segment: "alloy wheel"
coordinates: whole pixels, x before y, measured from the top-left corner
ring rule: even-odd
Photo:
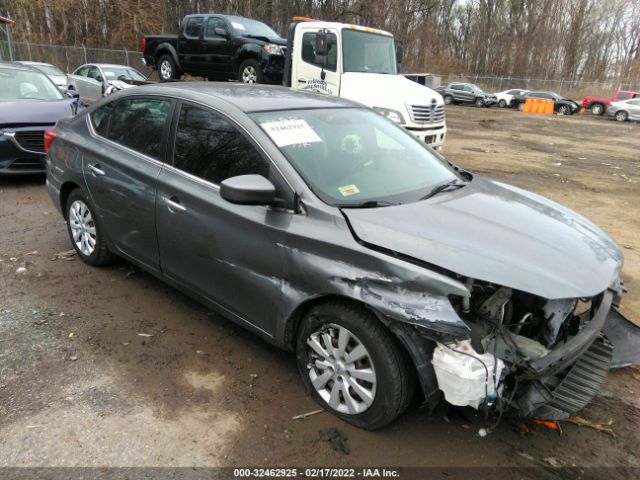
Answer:
[[[340,413],[354,415],[365,412],[372,404],[375,398],[377,379],[375,369],[370,354],[362,342],[349,330],[344,327],[334,324],[325,324],[307,337],[308,355],[308,374],[314,389],[330,408]]]
[[[88,257],[92,255],[96,247],[96,226],[91,213],[87,205],[82,200],[74,200],[69,209],[69,223],[75,245],[82,254]]]
[[[243,83],[245,83],[252,84],[257,82],[257,73],[256,69],[252,66],[249,65],[244,68],[242,72],[242,79]]]
[[[161,62],[160,67],[160,72],[162,79],[167,80],[172,78],[172,67],[169,61],[165,60]]]

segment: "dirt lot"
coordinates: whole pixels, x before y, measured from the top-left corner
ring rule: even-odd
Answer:
[[[372,433],[352,428],[325,412],[297,422],[290,417],[319,408],[304,392],[291,353],[281,352],[126,263],[99,269],[55,256],[71,248],[63,221],[49,202],[42,179],[0,179],[0,466],[95,466],[344,465],[533,466],[549,464],[601,466],[640,466],[640,370],[630,368],[612,372],[604,391],[582,416],[603,423],[611,421],[615,436],[565,423],[562,434],[508,417],[489,436],[482,439],[456,411],[432,416],[416,406],[386,430]],[[541,193],[580,212],[602,227],[623,249],[626,261],[623,276],[629,291],[624,303],[624,314],[640,324],[640,125],[617,123],[584,115],[570,118],[529,116],[512,111],[454,107],[448,109],[449,135],[443,153],[465,168]],[[320,438],[319,430],[335,426],[346,434],[350,454],[335,451],[330,443]],[[16,274],[19,266],[26,266],[27,273]]]

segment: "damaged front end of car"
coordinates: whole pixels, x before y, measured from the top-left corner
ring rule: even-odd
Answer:
[[[428,328],[418,328],[419,336],[412,340],[420,343],[419,337],[435,342],[431,358],[433,373],[427,380],[431,387],[426,389],[427,401],[433,406],[437,400],[433,386],[434,378],[447,403],[463,407],[469,406],[489,414],[492,409],[502,410],[509,409],[515,410],[522,416],[553,420],[568,418],[584,408],[600,392],[610,368],[613,347],[602,332],[610,307],[618,304],[623,290],[621,283],[617,281],[600,294],[587,298],[549,299],[507,287],[467,278],[464,282],[470,296],[450,295],[449,299],[454,310],[469,328],[468,336],[438,338]]]

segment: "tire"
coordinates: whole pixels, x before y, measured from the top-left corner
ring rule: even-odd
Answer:
[[[453,104],[453,97],[450,95],[446,95],[443,97],[445,105],[449,105]]]
[[[523,111],[525,106],[525,102],[520,102],[517,107],[519,111]]]
[[[507,103],[506,100],[502,99],[500,99],[498,103],[498,107],[501,108],[505,108],[507,107]]]
[[[161,82],[166,82],[171,80],[175,80],[180,78],[180,73],[175,62],[171,56],[167,54],[163,54],[165,55],[160,56],[157,63],[158,75]]]
[[[560,105],[558,108],[558,115],[565,115],[563,116],[570,115],[571,113],[571,111],[569,107],[565,105]]]
[[[66,203],[65,210],[67,221],[67,228],[71,242],[78,256],[86,263],[93,266],[99,266],[107,264],[113,260],[114,256],[107,248],[103,233],[95,215],[95,210],[82,190],[78,188],[70,193]]]
[[[616,121],[621,122],[623,122],[627,120],[628,118],[628,113],[625,111],[621,110],[621,111],[616,112],[615,117]]]
[[[259,64],[256,60],[252,59],[248,59],[243,62],[240,66],[238,73],[238,81],[248,84],[260,83],[264,83],[263,79],[263,75]]]
[[[332,301],[312,308],[299,325],[296,347],[296,357],[299,371],[306,389],[317,402],[331,413],[345,421],[361,428],[373,430],[386,426],[404,412],[412,399],[415,385],[412,366],[397,341],[366,308],[341,301]],[[340,334],[344,335],[345,344],[340,355]],[[349,363],[349,355],[353,355],[361,352],[359,356]],[[332,351],[326,348],[330,341]],[[343,384],[350,385],[345,390]]]
[[[605,110],[603,104],[599,103],[593,103],[590,108],[590,110],[593,116],[594,115],[599,116],[603,114]]]
[[[476,107],[481,108],[485,106],[485,102],[483,98],[479,97],[477,97],[474,102]]]

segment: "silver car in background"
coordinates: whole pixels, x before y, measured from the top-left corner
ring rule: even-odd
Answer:
[[[623,122],[629,120],[640,121],[640,98],[633,99],[615,102],[612,102],[606,112],[607,116],[615,117],[616,121]]]
[[[103,64],[87,64],[79,66],[72,74],[67,75],[66,81],[68,89],[77,91],[82,101],[87,104],[91,104],[95,103],[103,97],[115,92],[121,90],[149,83],[144,75],[135,69],[125,65]]]

